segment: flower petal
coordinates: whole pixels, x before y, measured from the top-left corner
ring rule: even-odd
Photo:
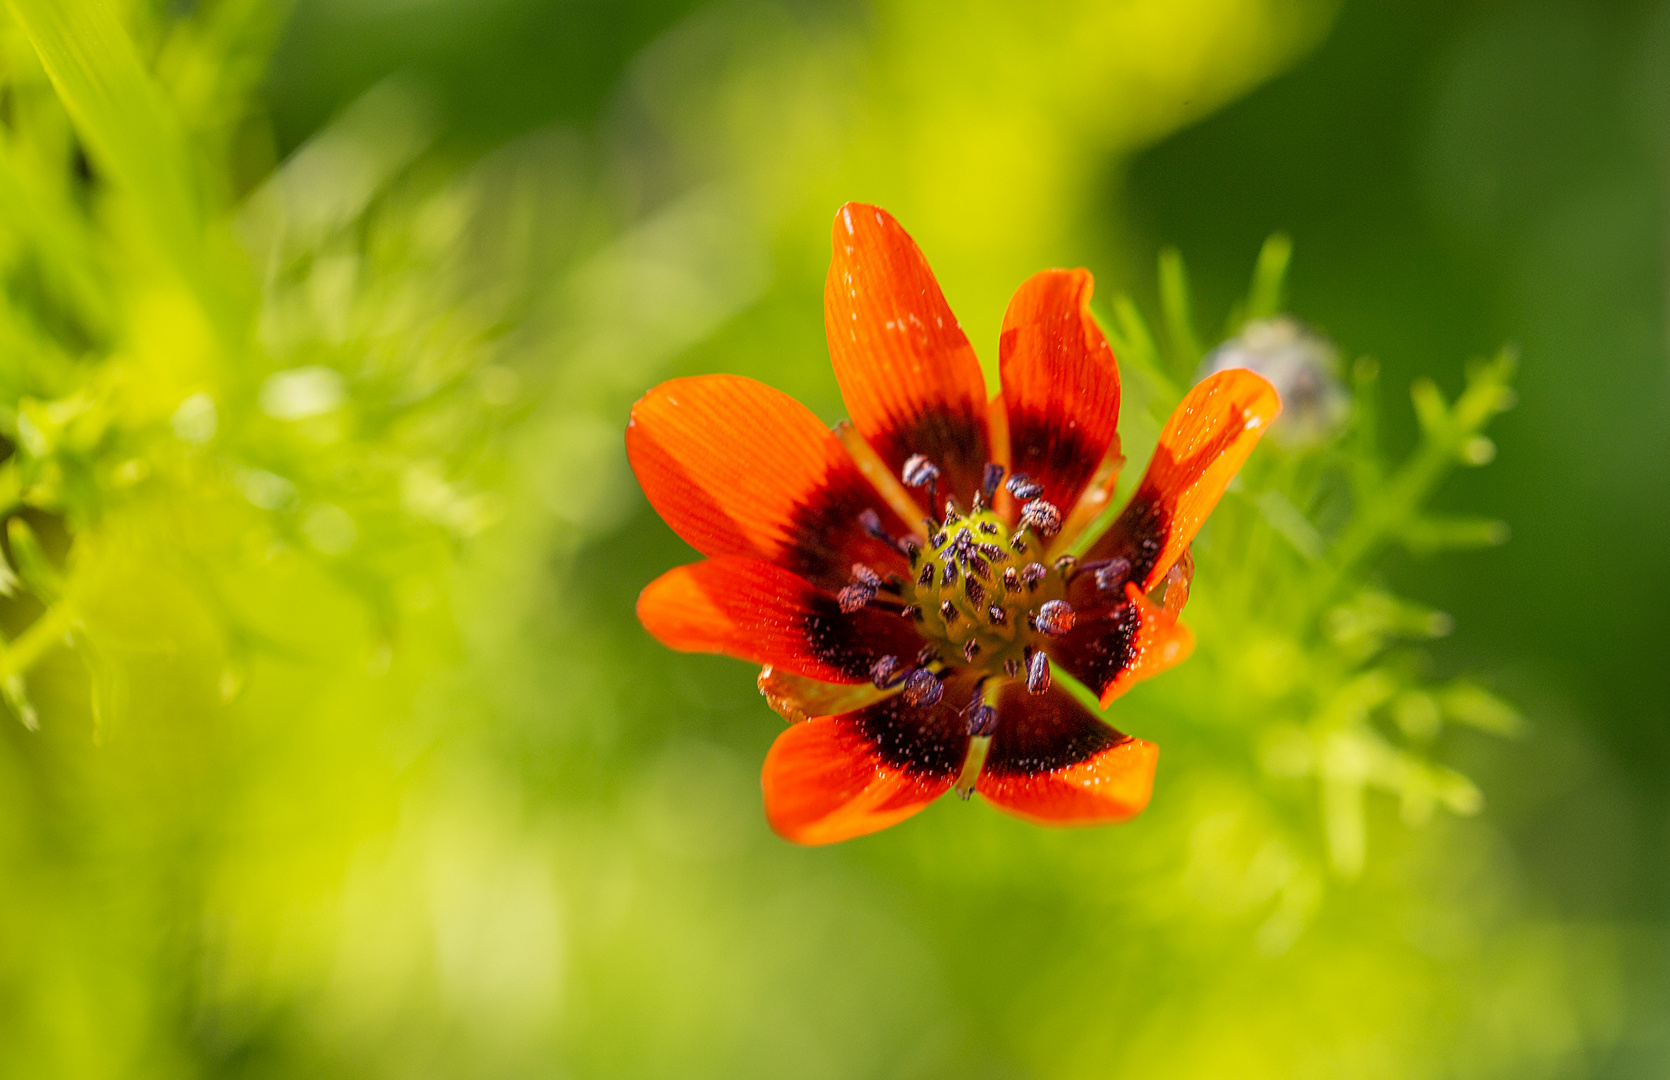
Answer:
[[[1121,385],[1113,351],[1088,310],[1094,282],[1088,270],[1047,270],[1034,275],[1016,292],[1005,315],[1000,341],[1001,382],[1007,410],[1012,473],[1029,475],[1043,486],[1043,497],[1065,512],[1072,509],[1110,447],[1116,444]]]
[[[1055,687],[1041,695],[1031,695],[1019,684],[1011,683],[999,694],[998,725],[976,790],[1000,810],[1042,825],[1090,825],[1123,822],[1141,812],[1149,801],[1158,750],[1153,744],[1120,733],[1088,712],[1063,690]]]
[[[1093,575],[1086,574],[1075,580],[1075,624],[1068,632],[1048,645],[1048,652],[1056,664],[1098,694],[1103,708],[1135,683],[1151,677],[1185,660],[1192,651],[1195,639],[1188,627],[1178,622],[1175,614],[1152,603],[1134,582],[1126,584],[1122,601],[1097,608],[1091,601],[1076,599],[1077,593],[1085,587],[1094,588]]]
[[[726,375],[713,375],[665,381],[634,404],[627,432],[628,458],[649,501],[676,532],[703,554],[751,556],[771,562],[833,592],[847,580],[853,562],[865,562],[879,571],[907,568],[903,557],[888,545],[865,534],[857,521],[863,510],[874,509],[887,531],[898,537],[910,531],[861,475],[837,437],[807,409],[785,393],[748,378]]]
[[[863,708],[889,694],[872,683],[856,684],[834,684],[808,678],[767,665],[761,669],[756,685],[772,709],[791,723],[798,723],[817,716],[835,715]]]
[[[892,654],[907,663],[923,646],[911,620],[870,606],[845,614],[835,599],[792,573],[756,559],[719,557],[670,570],[644,588],[637,603],[637,615],[647,630],[665,645],[686,652],[713,652],[782,668],[826,683],[867,683],[871,666],[883,655]]]
[[[1191,389],[1166,423],[1146,473],[1127,507],[1086,557],[1091,560],[1121,557],[1130,560],[1133,580],[1146,592],[1153,589],[1187,548],[1229,484],[1280,409],[1279,395],[1264,377],[1243,369],[1231,369],[1214,374]]]
[[[877,207],[849,202],[835,216],[832,257],[825,292],[826,327],[833,368],[851,419],[896,475],[911,454],[924,454],[941,469],[940,496],[954,494],[966,504],[978,487],[984,465],[992,459],[986,417],[986,389],[977,359],[918,247],[892,217]],[[916,493],[925,507],[926,489]]]
[[[869,707],[843,715],[820,717],[792,725],[773,742],[761,775],[767,819],[777,834],[797,843],[819,845],[847,839],[883,829],[920,811],[950,788],[966,757],[968,742],[963,718],[945,702],[929,708],[913,708],[897,695]],[[944,701],[962,700],[949,686]]]

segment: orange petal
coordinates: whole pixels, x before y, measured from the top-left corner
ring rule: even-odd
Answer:
[[[1187,659],[1195,644],[1191,631],[1177,621],[1176,614],[1151,602],[1134,583],[1127,583],[1117,603],[1096,605],[1094,576],[1087,573],[1075,580],[1070,598],[1076,614],[1074,627],[1047,646],[1051,660],[1099,695],[1103,707],[1132,685]]]
[[[967,505],[992,454],[987,427],[985,384],[975,355],[918,247],[890,215],[874,206],[849,202],[837,213],[833,230],[833,255],[825,290],[826,331],[834,370],[852,421],[896,475],[911,454],[925,454],[941,469],[940,496],[954,494]],[[914,493],[925,506],[926,489]]]
[[[837,437],[809,410],[789,396],[757,381],[728,374],[670,380],[653,389],[634,405],[626,436],[629,460],[650,503],[679,535],[704,554],[749,556],[771,562],[833,592],[847,580],[853,562],[864,562],[878,570],[907,568],[902,557],[888,545],[866,535],[857,522],[862,511],[872,508],[888,531],[899,537],[910,531],[864,479]]]
[[[1127,641],[1125,664],[1100,690],[1100,704],[1104,708],[1136,683],[1152,677],[1184,661],[1192,653],[1195,643],[1192,631],[1177,620],[1174,610],[1155,605],[1131,582],[1126,587],[1128,598],[1136,614],[1136,633]]]
[[[1017,291],[1006,312],[1000,342],[1001,381],[1007,408],[1012,473],[1029,475],[1044,487],[1043,496],[1064,512],[1071,510],[1117,437],[1120,385],[1114,353],[1089,311],[1094,279],[1087,270],[1047,270],[1034,275]]]
[[[1012,683],[1000,693],[998,726],[975,790],[1000,810],[1042,825],[1090,825],[1122,822],[1140,813],[1148,803],[1157,756],[1156,746],[1120,733],[1089,713],[1059,687],[1036,696]]]
[[[1086,558],[1127,557],[1133,566],[1133,577],[1145,592],[1154,588],[1186,549],[1265,430],[1280,411],[1279,395],[1269,381],[1247,369],[1230,369],[1215,374],[1193,387],[1165,424],[1149,468],[1127,507]]]
[[[928,709],[915,709],[896,696],[850,714],[820,717],[792,725],[776,739],[763,765],[762,786],[768,823],[783,838],[806,845],[828,844],[878,831],[917,813],[949,789],[966,756],[968,742],[962,717],[944,702]],[[960,707],[969,688],[961,686],[962,696],[948,686],[945,701],[957,698]]]
[[[842,612],[835,599],[790,572],[756,559],[720,557],[673,569],[645,587],[638,600],[637,615],[648,631],[664,644],[682,651],[719,653],[785,669],[826,683],[867,683],[871,666],[884,654],[893,654],[907,665],[923,645],[910,620],[879,609],[865,608],[849,613]]]

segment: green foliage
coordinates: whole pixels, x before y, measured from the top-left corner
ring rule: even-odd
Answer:
[[[1503,526],[1427,509],[1446,472],[1489,460],[1485,424],[1508,403],[1506,358],[1477,365],[1454,403],[1418,384],[1419,443],[1397,455],[1379,446],[1374,365],[1354,365],[1348,428],[1317,444],[1263,446],[1196,545],[1193,660],[1125,697],[1108,719],[1164,748],[1152,807],[1120,830],[1043,831],[952,799],[877,837],[814,853],[778,843],[760,820],[756,769],[777,727],[744,665],[663,651],[634,622],[636,590],[689,552],[638,499],[620,447],[629,402],[666,374],[719,368],[752,372],[837,412],[820,336],[829,204],[853,196],[886,200],[919,235],[969,326],[994,328],[1009,290],[1079,230],[1088,147],[1125,152],[1245,90],[1316,40],[1334,5],[1076,7],[1023,39],[1012,7],[880,6],[878,19],[716,7],[652,45],[620,85],[604,137],[545,130],[473,159],[446,145],[432,96],[408,79],[379,82],[279,163],[258,91],[278,19],[255,0],[175,5],[9,0],[0,40],[0,499],[7,518],[0,604],[0,813],[0,1072],[48,1076],[921,1076],[1518,1075],[1575,1060],[1614,1031],[1612,940],[1528,915],[1495,825],[1453,762],[1454,735],[1475,728],[1492,748],[1524,725],[1481,674],[1437,677],[1427,651],[1451,621],[1386,584],[1387,554],[1433,555],[1506,538]],[[1165,254],[1156,334],[1132,300],[1115,300],[1109,322],[1126,376],[1125,451],[1136,464],[1211,345],[1180,254]],[[1221,338],[1283,312],[1290,243],[1275,237]],[[1006,78],[965,94],[968,48],[1004,56]],[[976,176],[1001,159],[1011,204],[995,212]]]
[[[1303,778],[1314,783],[1329,866],[1344,878],[1361,874],[1367,847],[1365,792],[1378,790],[1396,797],[1405,823],[1422,824],[1438,806],[1460,814],[1477,814],[1484,797],[1467,777],[1428,758],[1426,750],[1446,722],[1468,724],[1506,736],[1521,728],[1517,711],[1472,681],[1428,682],[1418,643],[1449,634],[1450,617],[1390,593],[1377,579],[1377,557],[1392,544],[1419,555],[1502,543],[1508,530],[1498,521],[1432,515],[1425,505],[1449,470],[1488,464],[1495,452],[1483,429],[1512,403],[1513,357],[1505,352],[1467,368],[1465,390],[1452,406],[1428,379],[1411,389],[1421,440],[1401,462],[1391,463],[1380,443],[1378,365],[1364,357],[1353,366],[1349,425],[1322,443],[1293,445],[1272,437],[1238,478],[1195,553],[1200,581],[1187,614],[1200,629],[1202,651],[1220,652],[1210,669],[1227,683],[1216,691],[1251,756],[1273,782]],[[1133,300],[1117,298],[1109,334],[1127,377],[1139,379],[1152,417],[1163,418],[1183,395],[1174,373],[1192,377],[1204,354],[1195,337],[1182,256],[1167,248],[1158,265],[1167,344],[1163,351]],[[1225,337],[1237,336],[1248,324],[1280,313],[1292,243],[1273,235],[1260,252],[1249,293],[1231,312]]]

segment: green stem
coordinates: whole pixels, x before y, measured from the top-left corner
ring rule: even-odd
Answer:
[[[0,652],[0,680],[24,673],[30,668],[72,628],[76,620],[75,612],[69,604],[62,601],[50,607],[13,642]]]

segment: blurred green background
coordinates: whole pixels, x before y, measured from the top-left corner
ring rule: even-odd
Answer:
[[[1670,1072],[1670,266],[1670,5],[1644,3],[1229,0],[950,4],[916,0],[363,0],[11,1],[0,12],[0,416],[7,527],[0,741],[0,1073],[52,1077],[1658,1077]],[[1202,540],[1195,659],[1114,706],[1109,720],[1163,747],[1153,806],[1119,829],[1048,832],[951,800],[888,832],[826,850],[794,849],[768,832],[756,772],[779,726],[743,663],[664,651],[634,621],[636,591],[691,553],[649,510],[626,467],[621,436],[630,402],[663,377],[721,370],[756,376],[839,418],[820,310],[831,214],[848,198],[884,204],[914,233],[994,379],[996,334],[1009,293],[1037,268],[1087,265],[1127,365],[1126,452],[1139,465],[1193,356],[1163,342],[1150,363],[1114,295],[1166,323],[1161,251],[1180,249],[1203,343],[1217,342],[1272,232],[1294,241],[1284,307],[1337,340],[1393,463],[1431,439],[1408,394],[1423,376],[1456,397],[1468,359],[1517,350],[1517,404],[1490,427],[1496,457],[1437,488],[1435,510],[1507,521],[1508,543],[1442,551],[1389,542],[1353,572],[1357,599],[1317,616],[1325,556],[1306,556],[1303,511],[1330,542],[1328,470],[1376,478],[1361,431],[1309,457],[1268,447]],[[1338,627],[1369,612],[1426,641],[1356,647]]]

